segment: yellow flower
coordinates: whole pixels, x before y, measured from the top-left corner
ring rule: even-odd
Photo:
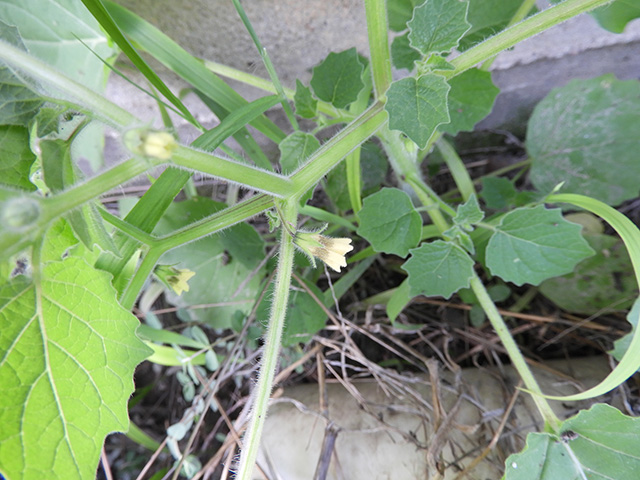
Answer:
[[[335,271],[340,272],[340,267],[346,267],[346,262],[345,255],[353,249],[350,238],[335,238],[322,235],[318,233],[306,232],[296,232],[294,239],[294,243],[305,253],[311,258],[313,264],[315,265],[314,257],[317,257]]]
[[[154,271],[155,275],[166,285],[174,291],[177,295],[181,295],[182,292],[189,292],[189,287],[188,280],[194,276],[196,273],[188,269],[178,269],[172,266],[159,265]]]
[[[148,157],[156,158],[162,160],[166,160],[170,159],[173,152],[178,145],[174,137],[170,133],[163,131],[156,131],[144,128],[130,130],[124,134],[124,143],[130,151],[136,154]]]

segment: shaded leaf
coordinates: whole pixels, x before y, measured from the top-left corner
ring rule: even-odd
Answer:
[[[281,155],[280,162],[283,174],[288,174],[293,172],[307,160],[311,154],[315,152],[320,146],[319,140],[312,134],[300,131],[295,131],[280,142],[279,147]]]
[[[512,181],[506,178],[500,177],[484,177],[482,180],[482,189],[479,196],[484,200],[487,208],[492,209],[501,209],[513,204],[517,194],[515,187]]]
[[[462,131],[472,131],[475,125],[491,112],[495,100],[500,90],[492,83],[491,73],[475,69],[470,69],[449,80],[450,88],[448,98],[450,123],[438,126],[438,131],[454,135]]]
[[[467,229],[472,225],[474,225],[481,221],[484,217],[484,213],[480,208],[475,194],[472,194],[466,202],[458,206],[457,209],[456,215],[453,220],[456,225],[460,225]]]
[[[637,287],[630,258],[624,244],[616,237],[608,235],[586,235],[586,240],[596,253],[578,264],[572,273],[559,277],[546,280],[540,286],[540,292],[561,308],[570,312],[591,315],[604,309],[625,310],[630,307],[637,294]]]
[[[42,103],[40,96],[25,86],[22,80],[15,75],[11,69],[0,63],[0,125],[26,125],[31,118],[36,114]],[[17,28],[0,21],[0,38],[12,45],[26,51],[27,50],[23,43]],[[0,18],[5,19],[0,13]]]
[[[389,128],[403,132],[421,148],[425,147],[429,139],[439,125],[450,121],[447,103],[447,98],[450,87],[442,76],[433,74],[427,74],[417,78],[411,77],[393,82],[387,92],[388,100],[385,107],[389,115]]]
[[[30,191],[36,190],[35,185],[30,180],[30,172],[32,165],[36,158],[30,148],[29,139],[29,132],[25,127],[4,125],[6,126],[0,126],[0,182],[4,185]]]
[[[0,288],[0,317],[3,327],[0,331],[0,382],[3,386],[3,394],[0,398],[0,455],[3,471],[10,478],[35,479],[50,478],[83,479],[94,477],[102,444],[106,435],[114,431],[128,431],[127,401],[133,390],[133,372],[136,365],[152,352],[134,335],[139,321],[118,304],[108,274],[98,271],[82,260],[71,257],[59,262],[50,262],[44,266],[40,280],[32,281],[20,275]]]
[[[420,53],[410,45],[408,35],[408,33],[401,36],[398,36],[393,39],[391,46],[391,56],[393,64],[396,69],[406,69],[411,72],[414,68],[414,62],[419,60],[423,57]]]
[[[627,316],[627,321],[631,324],[632,328],[631,332],[630,332],[614,342],[614,348],[609,352],[616,360],[621,361],[629,347],[638,327],[640,316],[640,302],[637,298]]]
[[[562,217],[560,209],[546,209],[542,204],[533,208],[520,208],[512,211],[503,216],[488,244],[486,252],[486,262],[491,272],[504,280],[520,285],[527,283],[536,285],[549,278],[571,272],[577,263],[594,253],[581,234],[581,226],[567,221]]]
[[[364,84],[361,77],[364,67],[355,48],[352,48],[339,53],[331,52],[322,63],[313,68],[312,78],[310,82],[316,96],[323,101],[329,102],[338,108],[344,108],[357,99],[358,95]]]
[[[428,0],[414,10],[413,19],[407,24],[410,30],[409,37],[411,46],[419,51],[425,56],[448,52],[457,46],[459,40],[471,26],[466,19],[469,6],[468,2],[456,0]]]
[[[622,33],[629,22],[640,17],[640,0],[616,0],[589,13],[599,22],[600,26],[614,33]]]
[[[428,296],[441,296],[447,298],[460,289],[469,287],[471,278],[473,274],[473,261],[463,249],[450,242],[438,241],[427,243],[418,248],[410,250],[411,256],[402,267],[409,274],[410,296],[414,296],[422,294]]]
[[[366,239],[372,246],[375,251],[398,255],[406,258],[410,248],[415,247],[420,240],[422,221],[420,215],[415,209],[408,195],[399,189],[393,188],[385,188],[365,198],[363,202],[363,207],[358,214],[360,224],[357,230],[358,234]]]
[[[304,118],[312,118],[316,116],[317,110],[317,100],[312,95],[310,88],[304,85],[298,80],[296,80],[296,89],[294,99],[295,110],[296,114]]]
[[[179,315],[181,319],[203,322],[215,328],[229,328],[237,311],[246,315],[252,308],[261,285],[265,267],[257,269],[264,257],[264,241],[250,225],[242,222],[219,233],[169,251],[162,258],[160,262],[180,268],[187,268],[197,274],[189,280],[190,290],[178,296],[170,292],[166,294],[168,301],[181,309]],[[195,197],[189,200],[171,204],[153,232],[164,234],[191,223],[223,209],[225,205],[204,197]],[[206,308],[188,309],[194,305],[212,305]]]
[[[588,80],[573,80],[563,87],[554,89],[536,107],[528,124],[526,148],[533,161],[529,178],[538,190],[547,192],[563,181],[561,192],[578,193],[598,199],[614,207],[626,200],[637,197],[640,190],[640,163],[637,158],[637,153],[640,149],[640,137],[637,133],[637,126],[640,122],[640,82],[636,80],[619,81],[611,74]]]
[[[472,26],[460,41],[460,49],[465,50],[504,29],[511,20],[518,9],[522,5],[522,0],[469,0],[469,8],[467,16],[467,20]],[[536,11],[535,7],[531,13]]]
[[[387,7],[389,26],[391,30],[398,32],[405,30],[407,27],[407,23],[412,17],[415,6],[424,2],[424,0],[387,0]]]

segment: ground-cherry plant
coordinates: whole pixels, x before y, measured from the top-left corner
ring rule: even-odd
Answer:
[[[165,365],[190,364],[182,379],[187,399],[195,367],[215,371],[219,360],[205,333],[193,327],[188,336],[144,325],[131,313],[136,303],[141,310],[163,289],[169,302],[179,307],[218,302],[216,309],[183,309],[183,318],[218,330],[231,329],[249,335],[246,322],[258,312],[268,317],[258,376],[237,470],[239,479],[251,478],[281,347],[306,341],[324,326],[326,315],[308,293],[291,291],[292,271],[325,265],[343,274],[326,297],[309,279],[309,291],[330,306],[365,272],[376,254],[400,257],[405,280],[386,299],[391,323],[414,297],[465,294],[494,328],[545,424],[542,432],[529,434],[526,448],[505,461],[506,479],[633,479],[640,470],[640,425],[614,408],[601,403],[566,420],[556,417],[482,280],[498,278],[516,285],[539,285],[550,299],[560,288],[555,277],[580,276],[584,259],[595,258],[614,243],[624,242],[636,279],[640,274],[640,231],[614,207],[638,195],[637,129],[640,124],[640,83],[608,76],[574,81],[551,92],[536,108],[527,128],[531,191],[518,193],[511,178],[484,177],[480,192],[448,138],[473,127],[490,112],[498,92],[488,67],[498,52],[588,10],[609,30],[620,31],[637,12],[625,1],[567,0],[538,12],[531,0],[364,0],[370,50],[368,60],[353,49],[332,53],[314,69],[309,86],[297,81],[294,91],[283,86],[238,0],[233,1],[264,61],[270,81],[195,58],[146,21],[109,0],[56,1],[0,1],[0,172],[0,471],[6,479],[93,478],[105,437],[113,431],[136,433],[126,413],[136,366],[145,359]],[[108,68],[121,50],[146,78],[165,128],[152,128],[100,95]],[[186,81],[221,121],[215,128],[205,129],[139,54],[145,52]],[[595,397],[620,385],[640,367],[640,336],[633,334],[616,343],[617,367],[598,386],[558,400],[570,401]],[[189,475],[197,461],[177,445],[207,406],[195,402],[180,424],[172,425],[167,446],[176,459],[176,474]],[[102,195],[145,173],[155,176],[143,196],[114,213],[100,203]],[[441,198],[427,181],[421,163],[433,151],[437,151],[455,179],[455,195]],[[104,170],[91,154],[102,141],[102,126],[118,133],[128,158]],[[581,226],[563,218],[566,210],[585,210],[605,220],[620,237],[581,234]],[[198,195],[191,176],[196,172],[227,182],[225,204]],[[224,82],[218,73],[263,89],[268,94],[249,103]],[[183,144],[172,129],[170,110],[201,132],[190,145]],[[279,127],[263,113],[281,107],[289,125]],[[279,145],[280,158],[271,160],[259,146],[268,141]],[[268,221],[272,232],[261,235],[248,220],[258,217]],[[267,261],[265,239],[277,246],[277,268]],[[314,133],[335,124],[342,128],[322,143]],[[630,323],[637,325],[640,303],[628,301]],[[390,167],[396,186],[380,188]],[[627,293],[637,291],[631,274],[624,281]],[[301,120],[314,122],[319,130],[304,131]],[[392,67],[409,75],[393,82]],[[322,189],[327,203],[309,202]],[[314,227],[302,227],[300,217],[312,218]],[[90,166],[77,163],[79,157],[94,159]],[[182,190],[187,200],[173,202]],[[352,255],[354,245],[368,245]]]

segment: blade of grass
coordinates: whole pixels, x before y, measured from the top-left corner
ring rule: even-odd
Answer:
[[[202,62],[194,57],[158,29],[120,5],[107,0],[104,5],[108,12],[135,43],[153,57],[204,94],[216,102],[230,113],[244,105],[248,102],[216,75],[205,67]],[[262,115],[250,124],[273,141],[277,143],[285,137],[284,132],[272,122]]]
[[[182,103],[171,91],[160,78],[142,58],[122,32],[108,11],[100,0],[82,0],[83,3],[102,27],[140,71],[159,92],[182,113],[189,122],[199,127],[199,123]]]
[[[232,0],[235,8],[249,34],[258,50],[269,75],[272,83],[281,99],[283,108],[291,124],[295,130],[299,130],[299,127],[290,104],[288,101],[282,85],[278,77],[274,66],[266,50],[261,43],[244,9],[238,0]]]

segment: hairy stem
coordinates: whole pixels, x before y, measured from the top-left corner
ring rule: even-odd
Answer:
[[[275,282],[274,295],[261,363],[258,381],[252,397],[252,412],[249,425],[244,437],[237,478],[241,480],[251,480],[266,415],[281,344],[281,338],[287,309],[295,249],[293,239],[286,229],[282,227],[279,254],[278,269]],[[280,209],[283,225],[296,223],[297,216],[296,201],[287,201],[282,204]]]

